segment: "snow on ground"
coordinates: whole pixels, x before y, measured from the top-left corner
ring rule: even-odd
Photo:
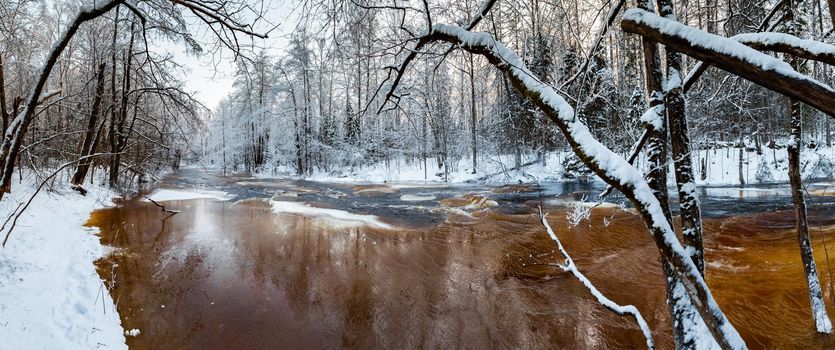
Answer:
[[[360,226],[365,225],[385,229],[392,229],[391,226],[383,222],[376,216],[351,213],[343,210],[314,207],[301,202],[279,201],[274,200],[270,202],[273,212],[277,214],[290,214],[316,218],[325,219],[331,224],[335,224],[339,226]]]
[[[391,188],[409,188],[417,186],[422,187],[431,185],[401,184],[406,183],[444,182],[459,183],[474,181],[492,183],[508,183],[531,182],[534,176],[543,181],[559,181],[564,173],[563,168],[559,163],[569,152],[552,152],[545,157],[545,163],[541,162],[524,167],[519,170],[511,170],[514,166],[514,159],[512,155],[479,157],[476,174],[472,174],[472,167],[469,159],[462,159],[454,163],[451,171],[445,175],[443,168],[439,166],[435,158],[428,158],[424,170],[424,162],[416,160],[410,161],[401,159],[393,160],[388,163],[382,162],[367,166],[347,169],[331,172],[315,172],[306,178],[310,180],[328,182],[391,183],[401,183]],[[287,176],[293,173],[293,170],[279,169],[278,172],[261,173],[257,176],[268,178],[278,176]],[[522,163],[526,163],[535,160],[535,156],[523,157]]]
[[[474,181],[489,183],[529,183],[538,181],[551,182],[572,180],[576,177],[567,177],[563,164],[570,151],[560,151],[547,154],[544,162],[539,162],[514,170],[514,157],[510,155],[483,157],[479,158],[476,174],[472,174],[469,159],[463,159],[453,164],[455,168],[446,175],[433,158],[427,160],[427,169],[424,171],[423,162],[414,161],[394,160],[387,165],[383,162],[369,166],[343,170],[339,172],[315,172],[306,179],[325,182],[396,183],[426,183],[448,182],[457,183]],[[739,148],[718,148],[714,149],[693,151],[694,174],[698,185],[709,186],[739,185]],[[753,150],[743,150],[743,163],[742,174],[746,185],[751,185],[781,182],[788,182],[787,154],[785,149],[772,149],[762,146],[762,155]],[[801,151],[801,168],[803,179],[832,178],[835,174],[835,148],[820,146],[814,149],[804,147]],[[288,171],[276,173],[263,173],[257,175],[262,177],[287,176]],[[536,155],[530,155],[522,158],[522,163],[530,163],[536,160]],[[675,186],[672,164],[670,164],[669,186]],[[644,169],[644,154],[637,159],[639,168]],[[703,163],[706,177],[702,178]],[[600,181],[593,174],[590,179]],[[391,188],[398,188],[396,184]]]
[[[198,189],[157,189],[150,195],[147,197],[156,202],[169,201],[188,200],[195,199],[212,199],[224,201],[233,198],[228,193],[221,191]],[[148,198],[143,198],[142,201],[148,202]]]
[[[107,252],[101,244],[95,229],[83,227],[92,210],[109,205],[115,193],[91,186],[86,197],[60,185],[56,185],[57,192],[41,191],[21,218],[4,248],[0,248],[0,336],[2,349],[126,349],[125,338],[114,303],[95,269],[93,262]],[[31,181],[27,184],[24,179],[24,184],[14,184],[13,192],[0,202],[0,213],[4,220],[17,207],[18,203],[25,202],[35,189]]]
[[[713,150],[701,150],[693,160],[695,176],[699,185],[738,185],[740,172],[739,165],[739,148],[722,148]],[[788,182],[788,168],[787,153],[785,148],[775,150],[764,147],[761,156],[755,151],[743,151],[743,159],[742,176],[747,184],[769,183],[776,182]],[[815,149],[801,148],[801,172],[804,179],[832,178],[835,170],[835,149],[822,146]],[[702,160],[705,160],[706,168],[705,172],[706,178],[702,180]]]

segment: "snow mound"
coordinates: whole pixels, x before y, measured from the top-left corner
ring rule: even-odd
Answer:
[[[159,202],[166,201],[191,200],[194,199],[212,199],[224,201],[234,197],[225,192],[221,191],[194,189],[187,190],[163,189],[158,189],[148,196],[151,200]],[[146,198],[143,198],[142,201],[150,201]]]
[[[314,207],[301,202],[279,201],[271,201],[271,207],[274,213],[279,214],[290,214],[318,218],[322,218],[351,226],[360,226],[364,225],[384,229],[393,229],[393,227],[383,222],[376,216],[351,213],[343,210]]]

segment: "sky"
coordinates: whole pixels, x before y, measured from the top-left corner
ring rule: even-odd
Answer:
[[[225,50],[219,54],[208,53],[198,56],[186,53],[186,46],[181,43],[168,42],[160,46],[158,50],[169,52],[179,64],[183,65],[186,70],[185,77],[186,89],[195,93],[195,98],[213,111],[217,106],[220,100],[231,92],[234,79],[235,64],[232,59],[231,51]],[[276,56],[281,54],[287,46],[289,41],[287,37],[291,34],[296,22],[296,15],[293,10],[291,1],[267,0],[266,7],[266,20],[278,26],[270,32],[268,39],[256,39],[251,42],[256,46],[265,49],[270,54]],[[212,42],[213,35],[204,24],[192,19],[190,31],[205,48],[212,47],[208,43]],[[263,32],[274,25],[264,24],[259,32]]]

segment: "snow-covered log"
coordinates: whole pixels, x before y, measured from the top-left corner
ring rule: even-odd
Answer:
[[[736,35],[730,38],[758,50],[765,51],[772,51],[786,53],[799,57],[805,58],[829,64],[835,66],[835,45],[812,40],[802,39],[789,34],[772,32],[763,32],[759,33],[746,33]]]
[[[600,143],[576,114],[573,108],[551,87],[539,80],[525,65],[520,57],[487,33],[474,33],[460,27],[436,23],[427,34],[419,38],[416,45],[421,47],[434,42],[446,42],[454,44],[469,52],[483,56],[512,82],[513,86],[540,108],[560,129],[576,154],[600,178],[620,191],[634,204],[648,228],[661,254],[669,263],[669,267],[680,277],[686,291],[713,336],[724,349],[745,349],[746,345],[717,304],[703,278],[677,238],[675,232],[666,218],[659,202],[644,179],[642,173],[623,158]],[[399,71],[405,71],[405,65],[401,64]]]
[[[786,53],[796,56],[814,60],[832,65],[835,65],[835,46],[817,41],[801,39],[795,36],[783,33],[765,32],[759,32],[755,33],[745,33],[736,35],[731,38],[753,48],[763,51],[770,51]],[[684,91],[687,92],[690,87],[707,69],[710,65],[703,62],[698,62],[690,71],[684,80]],[[760,28],[762,30],[767,20]],[[775,9],[780,7],[779,2]]]
[[[577,269],[576,265],[571,257],[565,249],[549,224],[540,207],[539,212],[540,220],[550,237],[555,243],[560,253],[565,259],[564,264],[559,265],[563,270],[569,272],[582,282],[597,300],[601,304],[608,309],[617,314],[622,316],[629,315],[635,319],[645,338],[649,349],[654,349],[654,343],[651,331],[647,323],[637,308],[632,305],[619,305],[601,293],[591,282],[588,278]]]
[[[732,73],[772,90],[797,99],[835,117],[835,89],[796,71],[783,61],[756,50],[735,40],[711,34],[639,9],[630,9],[624,15],[621,24],[625,31],[647,37],[673,49]]]

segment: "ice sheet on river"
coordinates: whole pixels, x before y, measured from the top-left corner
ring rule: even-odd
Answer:
[[[148,196],[151,200],[159,202],[164,201],[189,200],[194,199],[214,199],[223,201],[231,199],[233,197],[225,192],[221,191],[196,189],[181,190],[180,189],[158,189]],[[148,201],[148,199],[143,199],[143,201]]]
[[[279,214],[292,214],[310,217],[324,218],[338,223],[347,224],[354,226],[359,225],[365,225],[385,229],[392,229],[393,227],[379,220],[378,216],[370,215],[357,214],[342,210],[335,209],[314,207],[301,202],[279,201],[272,200],[270,203],[273,212]]]

